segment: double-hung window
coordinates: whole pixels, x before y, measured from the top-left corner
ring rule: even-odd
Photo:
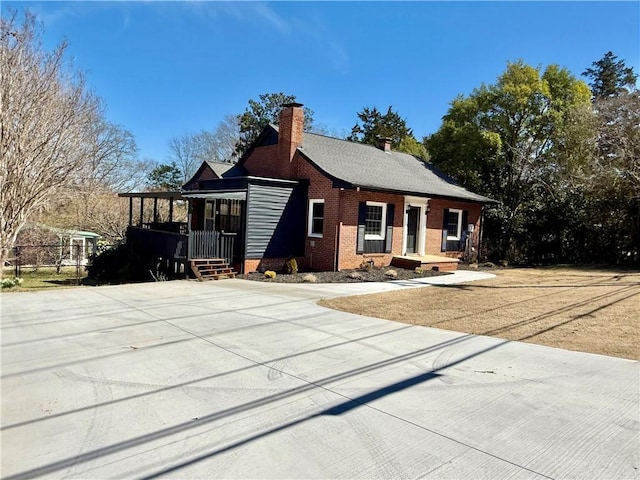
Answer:
[[[321,238],[323,236],[324,218],[324,199],[311,199],[309,202],[308,225],[308,236],[311,237]]]
[[[449,241],[453,240],[458,242],[461,238],[462,230],[462,210],[458,209],[448,209],[447,230],[447,235],[446,239]]]
[[[373,202],[366,202],[365,233],[365,240],[385,240],[386,218],[386,209],[387,205],[385,203]]]
[[[393,229],[395,204],[367,201],[363,201],[358,203],[358,215],[356,245],[356,253],[391,253],[393,244]]]
[[[467,234],[468,211],[459,209],[444,209],[443,215],[442,240],[441,251],[461,252],[465,249]]]

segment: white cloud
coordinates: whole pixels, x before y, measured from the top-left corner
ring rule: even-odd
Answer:
[[[206,15],[213,18],[220,19],[226,16],[231,17],[245,24],[253,24],[275,28],[281,34],[288,35],[291,29],[287,21],[281,16],[276,13],[267,2],[240,1],[230,2],[223,2],[213,1],[209,2],[191,1],[182,3],[188,5],[200,15]]]

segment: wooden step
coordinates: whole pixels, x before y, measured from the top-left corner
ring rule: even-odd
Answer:
[[[223,278],[235,278],[236,273],[224,259],[195,259],[190,262],[192,270],[195,276],[199,281],[203,281],[211,279],[217,280]]]
[[[225,259],[219,258],[220,259],[215,258],[217,259],[193,259],[191,260],[191,264],[199,266],[204,265],[228,265],[228,263]]]
[[[395,256],[392,258],[391,265],[399,268],[410,269],[414,269],[419,267],[425,269],[431,269],[439,271],[455,271],[459,262],[459,259],[440,256],[430,255],[412,257],[408,256]]]
[[[233,269],[229,267],[223,267],[225,268],[218,267],[214,267],[204,268],[200,267],[198,269],[201,274],[210,273],[218,274],[227,273],[233,273]]]

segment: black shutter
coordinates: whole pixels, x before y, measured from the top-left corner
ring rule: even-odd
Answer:
[[[468,233],[468,212],[469,211],[465,210],[462,213],[462,217],[461,222],[462,220],[461,231],[461,237],[459,250],[464,251],[466,248],[466,241]]]
[[[356,253],[360,254],[364,253],[365,239],[365,232],[366,210],[366,202],[359,202],[358,218],[357,235],[357,242]]]
[[[394,214],[395,204],[387,204],[386,221],[385,249],[385,253],[391,253],[392,249],[393,234],[393,230]]]
[[[449,209],[444,209],[443,218],[442,240],[441,245],[441,251],[447,251],[448,219],[449,221]]]

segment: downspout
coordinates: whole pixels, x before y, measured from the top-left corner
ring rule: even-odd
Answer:
[[[338,200],[338,222],[336,226],[335,250],[334,265],[334,271],[338,271],[340,263],[340,240],[342,221],[342,202],[344,193],[344,189],[340,188],[338,192],[339,193]]]
[[[187,243],[186,260],[188,263],[191,259],[192,247],[191,242],[192,244],[192,233],[191,235],[192,227],[192,219],[193,203],[193,199],[188,199],[188,207],[187,230]],[[185,274],[186,272],[186,264],[185,262]]]
[[[241,251],[240,266],[241,264],[241,274],[246,274],[245,267],[246,260],[248,248],[249,231],[248,226],[249,228],[248,216],[251,206],[251,185],[247,180],[246,187],[246,192],[244,208],[242,213],[243,215],[243,245]]]
[[[483,232],[485,209],[485,205],[483,204],[481,208],[480,223],[479,227],[480,231],[478,237],[478,262],[480,261],[482,249]]]

